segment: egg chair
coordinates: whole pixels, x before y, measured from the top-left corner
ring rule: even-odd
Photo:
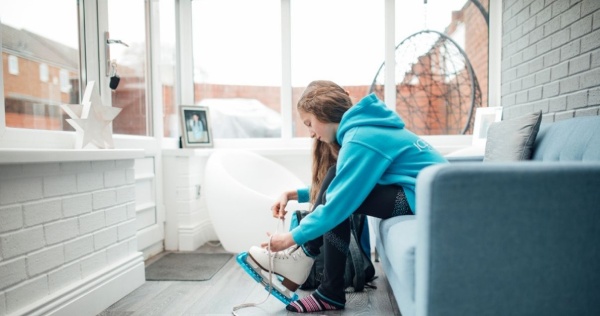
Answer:
[[[279,220],[272,217],[271,206],[284,191],[307,186],[301,180],[290,171],[279,164],[256,153],[243,150],[219,149],[214,151],[208,159],[205,172],[204,191],[210,219],[216,234],[224,249],[229,252],[236,253],[246,251],[252,246],[268,241],[267,232],[274,232],[277,228],[280,232],[288,231],[289,227],[284,227],[278,223]],[[294,211],[289,209],[292,205],[288,203],[288,211]]]

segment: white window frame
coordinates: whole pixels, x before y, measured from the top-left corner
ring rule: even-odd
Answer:
[[[2,147],[1,145],[1,141],[5,132],[6,128],[5,109],[4,86],[3,77],[4,71],[3,67],[3,63],[0,63],[0,148]],[[0,55],[2,52],[2,33],[0,30]]]
[[[110,94],[107,87],[109,78],[105,76],[106,64],[97,62],[104,60],[105,54],[100,31],[107,29],[106,0],[80,0],[80,17],[85,24],[85,32],[80,32],[82,45],[80,45],[82,92],[85,87],[83,83],[92,80],[99,82],[98,87],[105,87],[101,93],[104,105],[110,105]],[[150,31],[148,42],[149,48],[148,64],[153,66],[149,68],[148,81],[149,86],[148,105],[152,110],[152,136],[142,136],[114,135],[116,148],[144,148],[150,151],[159,150],[163,148],[178,148],[178,141],[174,138],[163,138],[162,111],[160,81],[157,77],[161,74],[152,61],[151,56],[159,56],[158,27],[149,27]],[[291,55],[290,0],[281,0],[282,46],[282,70],[281,99],[284,128],[281,138],[264,140],[215,140],[215,147],[246,147],[249,143],[274,147],[286,147],[292,137]],[[176,87],[176,97],[178,105],[193,101],[193,70],[191,15],[191,0],[176,1],[177,28],[178,32],[177,49],[178,82],[187,84]],[[74,148],[74,133],[70,132],[18,129],[7,128],[5,123],[4,92],[0,88],[0,148]],[[490,106],[500,104],[500,97],[502,14],[502,0],[490,0],[489,51],[489,98]],[[394,8],[398,0],[378,0],[385,1],[385,62],[390,64],[394,62],[394,33],[395,23]],[[390,107],[395,99],[393,67],[386,67],[386,77],[385,101]],[[149,24],[156,23],[158,14],[155,6],[159,0],[147,0],[147,9],[150,14]],[[292,142],[303,144],[311,144],[306,139]],[[0,76],[0,85],[3,86],[3,76]],[[4,71],[0,64],[0,72]]]
[[[81,80],[80,91],[84,91],[86,82],[93,80],[100,91],[103,105],[111,106],[111,96],[109,88],[109,77],[101,75],[105,73],[106,65],[97,61],[105,60],[104,41],[103,32],[108,29],[107,4],[106,0],[80,0],[79,11],[80,22],[83,26],[80,35],[80,76]],[[4,96],[4,89],[0,89],[0,148],[12,148],[16,149],[29,148],[62,149],[73,149],[75,142],[75,132],[12,128],[6,126]],[[138,136],[115,134],[113,136],[115,148],[145,149],[149,153],[160,152],[159,144],[162,138],[162,104],[155,104],[161,100],[162,89],[147,89],[153,93],[147,95],[147,105],[153,112],[151,116],[153,121],[148,124],[153,127],[151,134],[156,136]],[[158,4],[158,0],[145,1],[147,13],[151,11],[151,7]],[[147,78],[148,86],[154,80],[152,74],[159,75],[157,71],[149,70]],[[158,28],[152,35],[148,35],[148,43],[158,38]],[[155,40],[153,48],[149,45],[149,49],[157,50],[159,41]],[[0,76],[0,87],[4,87],[3,76]],[[156,8],[152,14],[156,15],[155,19],[157,20],[158,12]],[[0,72],[4,71],[0,64]],[[0,45],[2,40],[0,33]],[[153,53],[158,54],[155,50]]]
[[[502,58],[501,54],[502,46],[502,0],[490,0],[489,6],[488,49],[488,104],[490,107],[501,106],[501,62]]]

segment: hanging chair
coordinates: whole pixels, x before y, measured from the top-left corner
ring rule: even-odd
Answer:
[[[445,34],[432,30],[423,30],[409,36],[397,45],[395,51],[396,110],[406,123],[408,129],[420,135],[463,134],[468,134],[472,132],[475,109],[482,105],[482,94],[476,77],[470,62],[463,49],[453,40]],[[370,93],[375,92],[381,100],[384,94],[384,63],[382,63],[370,87]]]

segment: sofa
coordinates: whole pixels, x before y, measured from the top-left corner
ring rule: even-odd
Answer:
[[[376,252],[402,315],[600,315],[600,116],[569,119],[541,126],[531,142],[531,155],[526,160],[487,161],[485,156],[449,159],[451,163],[427,167],[417,177],[416,215],[398,217],[385,220],[371,219],[376,241]],[[513,133],[503,130],[504,138],[510,138]],[[493,124],[488,133],[488,145]]]

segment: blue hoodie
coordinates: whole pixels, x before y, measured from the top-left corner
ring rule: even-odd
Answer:
[[[433,164],[447,162],[445,158],[428,144],[413,133],[404,128],[405,124],[396,112],[389,109],[374,94],[370,94],[353,106],[343,115],[335,137],[341,146],[336,166],[336,175],[326,191],[326,204],[318,206],[313,212],[304,218],[299,225],[291,231],[294,241],[300,245],[325,234],[350,216],[364,201],[376,184],[387,185],[392,184],[402,186],[411,209],[415,212],[415,184],[418,173],[424,168]],[[299,191],[299,196],[306,198],[308,194]]]

